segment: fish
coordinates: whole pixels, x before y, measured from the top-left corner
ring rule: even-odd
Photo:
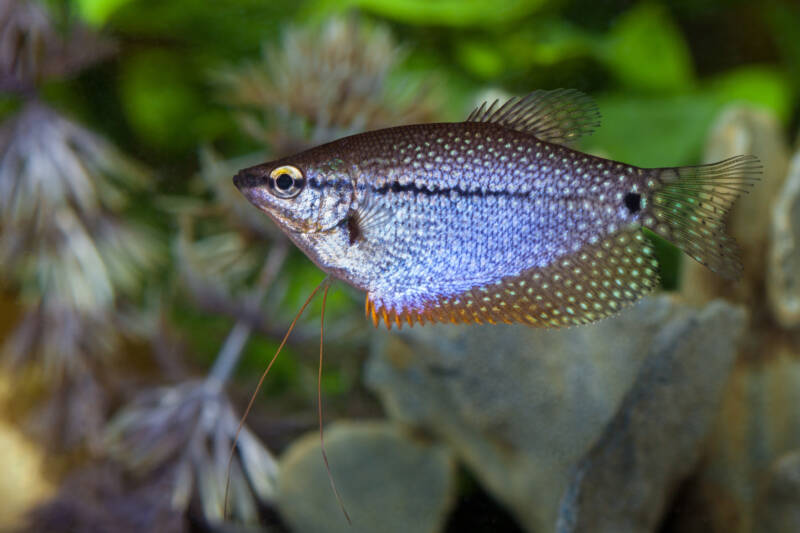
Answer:
[[[584,153],[572,146],[600,125],[600,113],[592,98],[575,89],[535,90],[526,96],[480,104],[464,121],[400,126],[353,135],[289,156],[241,170],[232,178],[236,187],[257,208],[266,213],[322,271],[366,293],[365,311],[376,327],[382,321],[386,327],[431,323],[521,323],[537,327],[554,328],[592,323],[621,311],[658,286],[660,276],[651,235],[662,237],[725,279],[738,280],[743,272],[738,246],[726,232],[726,217],[738,197],[749,190],[759,178],[761,164],[754,155],[741,155],[710,164],[656,168],[644,168]]]
[[[330,279],[339,279],[366,293],[365,312],[377,328],[381,321],[388,327],[432,323],[521,323],[536,327],[555,328],[592,323],[619,312],[659,286],[659,271],[652,235],[660,236],[727,280],[738,280],[743,272],[739,249],[726,230],[726,218],[737,198],[753,187],[763,169],[757,157],[743,154],[712,164],[655,168],[644,168],[588,154],[572,147],[600,125],[599,109],[590,97],[574,89],[536,90],[523,97],[481,104],[462,122],[407,125],[356,134],[293,155],[240,170],[233,178],[234,184],[253,206],[266,213],[319,268],[328,274],[305,301],[261,377],[240,422],[235,441],[254,402],[255,396],[301,314],[323,286],[317,395],[319,431],[322,456],[333,491],[347,521],[352,523],[332,476],[324,446],[321,384],[325,303]]]

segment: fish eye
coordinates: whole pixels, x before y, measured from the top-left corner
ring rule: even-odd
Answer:
[[[274,169],[270,174],[269,183],[269,189],[272,194],[280,198],[288,199],[294,197],[300,193],[304,186],[306,181],[301,171],[296,167],[289,165],[285,165]]]

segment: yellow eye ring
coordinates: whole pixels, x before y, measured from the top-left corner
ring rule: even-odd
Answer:
[[[298,168],[291,165],[285,165],[276,168],[270,173],[269,186],[269,190],[274,196],[285,199],[293,198],[301,192],[305,185],[306,181],[302,173]]]

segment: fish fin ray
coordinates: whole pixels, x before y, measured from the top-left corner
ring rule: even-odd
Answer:
[[[640,227],[630,227],[600,239],[596,243],[583,245],[580,250],[564,255],[548,266],[529,269],[519,275],[506,277],[495,283],[472,288],[457,296],[434,298],[414,308],[392,309],[406,321],[454,323],[523,323],[533,326],[551,328],[591,323],[611,315],[640,298],[658,285],[658,268],[651,244]],[[375,301],[369,296],[368,308],[385,308],[384,300]]]
[[[375,234],[375,232],[382,233],[394,215],[390,209],[368,196],[364,204],[357,209],[351,212],[347,220],[348,228],[350,235],[350,244],[354,244],[362,239],[369,240],[370,236]]]
[[[582,92],[572,89],[558,89],[550,91],[540,90],[534,91],[523,97],[512,97],[500,106],[496,99],[490,106],[485,101],[467,117],[466,122],[481,122],[494,123],[515,130],[531,134],[544,141],[561,144],[567,144],[592,133],[600,124],[600,114],[594,100]]]
[[[747,192],[759,178],[763,168],[757,157],[751,156],[737,156],[713,164],[652,169],[653,189],[648,198],[648,206],[643,209],[642,218],[646,227],[675,245],[694,259],[726,279],[735,280],[741,276],[742,268],[738,245],[726,232],[726,216],[739,196]]]

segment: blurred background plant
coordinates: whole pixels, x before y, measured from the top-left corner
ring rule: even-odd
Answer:
[[[582,148],[644,167],[697,163],[714,117],[730,102],[744,102],[770,113],[787,132],[797,130],[800,87],[800,7],[790,1],[713,0],[698,2],[516,0],[512,2],[355,0],[193,2],[188,0],[0,0],[0,316],[5,376],[13,382],[3,410],[35,442],[49,449],[48,478],[62,489],[29,518],[30,529],[56,526],[65,513],[86,530],[107,522],[121,530],[222,528],[222,496],[228,451],[248,394],[299,306],[323,275],[232,188],[230,178],[238,169],[355,132],[406,123],[461,119],[488,90],[516,94],[539,88],[575,87],[597,97],[604,124]],[[308,310],[275,366],[240,439],[231,479],[231,521],[283,528],[274,508],[276,467],[274,455],[315,423],[316,336],[319,302]],[[326,334],[329,366],[323,380],[329,418],[381,416],[381,406],[362,386],[361,372],[372,330],[362,316],[360,296],[343,287],[330,293]],[[677,287],[681,257],[667,244],[660,245],[665,288]]]
[[[143,224],[126,215],[135,195],[147,191],[148,173],[130,160],[106,140],[62,115],[39,98],[39,84],[45,79],[70,75],[108,54],[110,46],[79,26],[67,28],[64,35],[57,31],[45,12],[35,3],[4,2],[2,8],[3,51],[3,85],[19,93],[19,108],[7,115],[0,133],[0,257],[3,279],[16,291],[23,310],[15,329],[4,338],[3,357],[16,371],[28,371],[52,397],[38,411],[36,425],[44,442],[60,450],[83,444],[95,448],[110,402],[101,380],[124,335],[135,333],[139,309],[126,314],[141,290],[141,277],[159,260],[159,238]],[[96,54],[86,54],[95,44],[106,49]]]

